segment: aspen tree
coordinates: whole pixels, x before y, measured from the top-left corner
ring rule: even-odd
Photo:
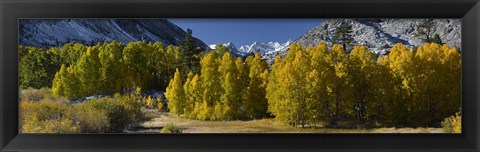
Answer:
[[[181,74],[180,76],[180,72],[177,68],[174,77],[170,82],[169,85],[166,90],[165,95],[168,100],[168,107],[170,110],[170,112],[178,114],[182,114],[184,113],[185,103],[185,92],[183,88]]]

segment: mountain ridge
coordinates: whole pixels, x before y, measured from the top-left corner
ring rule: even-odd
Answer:
[[[384,46],[392,46],[398,43],[401,43],[410,47],[418,46],[423,44],[421,38],[415,35],[415,28],[420,23],[426,21],[426,19],[329,19],[323,21],[321,24],[313,28],[294,42],[306,47],[310,45],[316,46],[320,42],[325,42],[331,46],[333,40],[328,38],[333,36],[335,31],[335,27],[345,24],[349,24],[352,25],[352,32],[354,41],[347,50],[351,50],[351,46],[356,45],[362,45],[367,46],[370,50],[376,54],[385,54],[389,52],[389,48]],[[453,47],[461,48],[461,19],[433,19],[434,27],[434,33],[439,35],[444,43],[448,44]]]
[[[60,46],[64,44],[73,42],[88,45],[94,45],[101,42],[115,40],[124,44],[134,41],[162,42],[166,45],[178,45],[184,39],[186,32],[181,28],[166,19],[21,19],[19,22],[19,43],[26,46],[45,47]],[[366,46],[374,53],[380,55],[389,53],[389,48],[397,43],[401,43],[411,48],[422,44],[421,38],[415,36],[415,27],[420,23],[426,21],[426,19],[325,19],[316,26],[295,40],[284,42],[270,42],[266,43],[254,42],[248,45],[244,45],[237,47],[231,42],[222,44],[231,50],[232,54],[243,57],[254,53],[260,53],[263,59],[273,60],[276,54],[285,55],[288,50],[291,43],[296,43],[305,47],[314,46],[320,42],[326,42],[330,47],[333,43],[332,38],[337,27],[344,24],[352,25],[353,43],[347,47],[347,52],[353,45],[362,45]],[[434,33],[439,35],[444,43],[448,44],[461,50],[461,19],[433,19],[434,27]],[[214,49],[215,45],[207,45],[199,39],[194,38],[196,45],[205,50]]]
[[[415,36],[415,29],[418,24],[425,21],[425,19],[326,19],[317,26],[313,28],[294,41],[288,41],[284,43],[275,42],[263,43],[255,42],[249,45],[243,45],[238,48],[236,47],[230,42],[223,44],[225,46],[229,48],[233,54],[244,56],[254,53],[259,53],[262,55],[262,59],[272,60],[278,54],[284,56],[287,52],[291,43],[296,43],[305,47],[314,46],[320,42],[327,43],[329,47],[333,44],[332,40],[336,27],[344,24],[348,24],[352,25],[352,33],[354,40],[352,44],[347,47],[347,51],[352,49],[352,46],[357,45],[367,46],[372,52],[378,55],[388,54],[390,47],[398,43],[402,43],[408,47],[412,48],[423,44],[421,38]],[[434,27],[434,33],[439,35],[444,43],[448,44],[452,47],[456,47],[461,50],[461,19],[433,19]]]
[[[19,45],[40,47],[44,48],[51,47],[58,47],[67,43],[80,43],[86,45],[94,45],[106,41],[112,41],[114,40],[126,44],[135,41],[160,42],[164,43],[166,45],[177,45],[186,37],[186,32],[176,25],[165,19],[19,19]],[[198,39],[194,38],[196,45],[204,49],[209,49],[205,43]]]
[[[250,54],[259,53],[262,55],[262,59],[268,59],[272,58],[272,60],[276,54],[277,56],[277,53],[285,52],[287,51],[289,46],[289,45],[293,42],[289,40],[289,41],[282,43],[278,42],[274,42],[262,43],[256,41],[249,45],[243,45],[238,48],[231,42],[223,43],[225,44],[219,44],[229,48],[230,52],[235,55],[238,56],[242,56],[244,57],[250,55]],[[218,44],[213,44],[209,45],[211,49],[214,49],[216,45],[220,45]]]

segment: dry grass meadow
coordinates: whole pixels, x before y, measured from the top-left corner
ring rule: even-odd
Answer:
[[[174,114],[159,111],[155,109],[143,109],[143,111],[149,119],[141,124],[135,129],[125,131],[128,133],[160,133],[160,131],[166,124],[172,123],[183,130],[183,133],[444,133],[443,128],[384,128],[362,129],[346,129],[315,127],[303,128],[295,127],[276,121],[272,118],[268,118],[255,120],[241,121],[242,120],[230,121],[210,121],[194,120],[182,118]]]

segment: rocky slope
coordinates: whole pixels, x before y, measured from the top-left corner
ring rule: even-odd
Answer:
[[[421,38],[415,36],[416,25],[426,20],[420,19],[325,19],[322,23],[311,30],[294,42],[296,42],[304,46],[315,45],[319,42],[325,42],[329,44],[332,43],[331,38],[334,34],[335,28],[343,24],[348,24],[352,25],[353,36],[354,40],[353,45],[364,45],[377,54],[384,54],[389,51],[385,46],[392,46],[397,43],[401,43],[411,47],[421,45],[422,43]],[[461,49],[461,19],[434,19],[434,33],[439,35],[444,43]],[[347,48],[348,50],[352,48]]]
[[[337,27],[343,24],[348,24],[352,25],[352,34],[355,41],[346,49],[351,51],[351,46],[356,45],[363,45],[367,47],[376,54],[387,54],[390,47],[398,43],[401,43],[410,47],[417,46],[423,44],[421,37],[415,36],[415,29],[418,24],[425,21],[424,19],[327,19],[293,42],[308,47],[308,46],[312,45],[314,46],[320,42],[325,42],[331,46],[332,44],[332,38]],[[270,61],[278,54],[285,55],[288,50],[289,46],[292,42],[290,41],[283,43],[276,42],[262,43],[254,42],[252,45],[245,45],[238,48],[230,42],[223,45],[229,48],[233,54],[240,56],[245,56],[257,52],[261,54],[263,59],[266,59]],[[434,33],[439,35],[443,42],[461,50],[461,19],[434,19]]]
[[[178,45],[181,40],[186,36],[186,32],[176,25],[165,19],[21,19],[19,22],[19,44],[27,46],[46,47],[59,46],[69,42],[81,43],[87,45],[93,45],[99,42],[116,40],[125,44],[129,42],[136,41],[161,42],[167,45]],[[195,39],[197,45],[205,49],[209,49],[207,45],[200,40]]]

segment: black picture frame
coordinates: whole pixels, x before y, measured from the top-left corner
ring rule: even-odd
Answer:
[[[0,27],[1,38],[0,45],[1,49],[0,54],[0,151],[164,151],[300,151],[458,151],[479,152],[480,138],[479,70],[480,48],[480,2],[476,0],[137,0],[0,0]],[[18,134],[18,18],[462,18],[462,113],[463,119],[462,134],[303,134],[181,134],[177,135],[151,134],[64,134],[36,135]]]

